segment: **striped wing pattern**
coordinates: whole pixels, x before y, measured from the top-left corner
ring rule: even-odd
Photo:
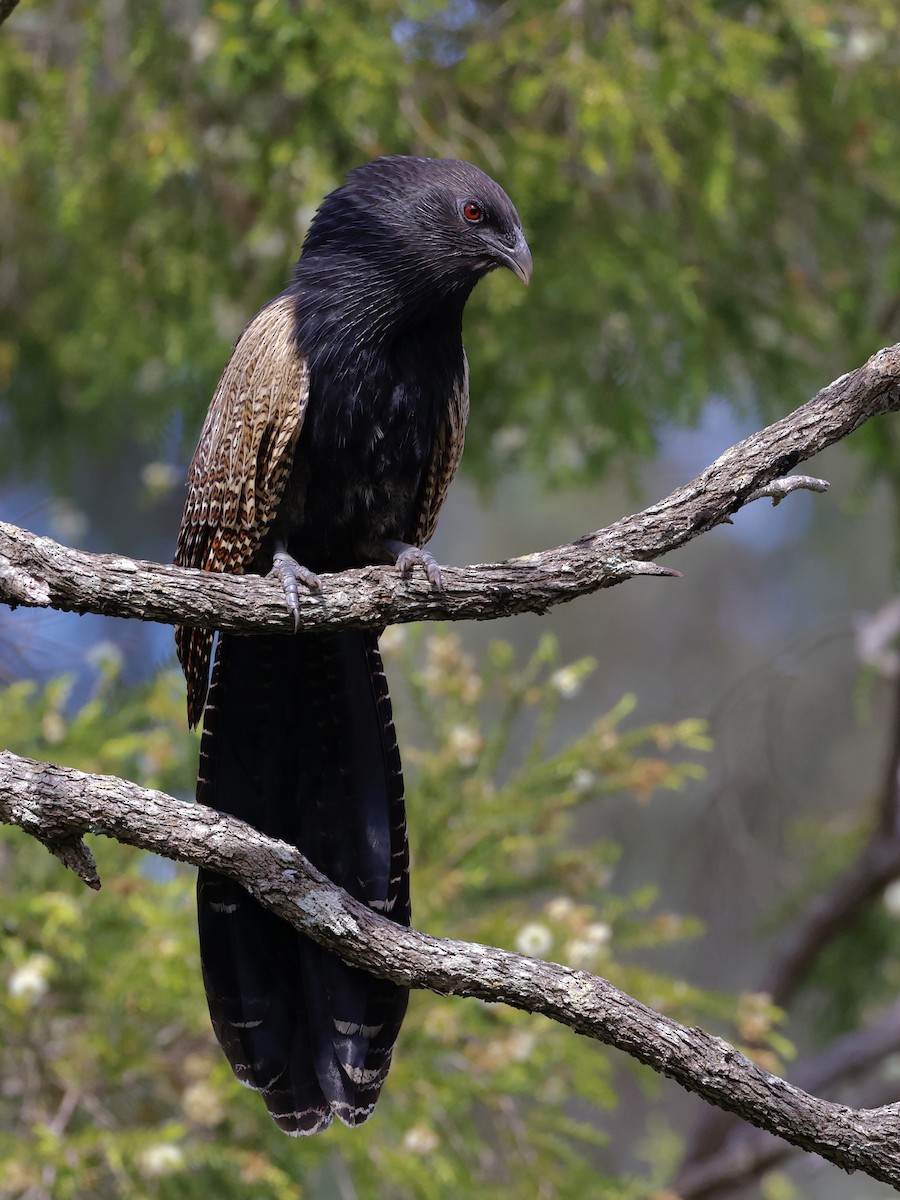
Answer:
[[[240,335],[211,403],[189,471],[188,491],[174,563],[210,571],[240,574],[252,568],[273,523],[291,468],[294,450],[308,401],[309,371],[296,349],[291,298],[281,295],[258,313]],[[198,724],[206,699],[213,634],[205,629],[176,628],[176,647],[187,681],[190,725]]]
[[[434,534],[441,509],[460,462],[464,446],[465,432],[469,411],[469,374],[468,363],[464,356],[463,363],[464,367],[463,374],[452,394],[439,428],[432,457],[421,489],[418,510],[418,523],[411,538],[414,545],[424,546]]]

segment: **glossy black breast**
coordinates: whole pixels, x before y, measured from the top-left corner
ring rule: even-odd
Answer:
[[[290,547],[297,558],[315,570],[334,570],[380,560],[379,545],[386,537],[410,542],[415,533],[422,487],[445,411],[464,370],[461,337],[420,330],[413,335],[396,339],[387,349],[355,350],[351,356],[310,357],[310,393],[307,412],[298,442],[285,514]]]

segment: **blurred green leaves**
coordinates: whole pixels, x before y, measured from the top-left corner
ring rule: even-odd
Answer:
[[[596,1151],[605,1141],[601,1112],[616,1104],[616,1084],[606,1051],[541,1018],[479,1003],[414,994],[388,1087],[371,1124],[296,1143],[279,1134],[254,1096],[235,1084],[208,1028],[195,941],[192,873],[106,841],[94,842],[104,889],[93,895],[20,831],[0,832],[0,1028],[0,1193],[18,1198],[34,1187],[56,1200],[80,1197],[331,1196],[343,1178],[360,1198],[530,1194],[536,1179],[546,1197],[569,1197],[598,1182]],[[578,813],[616,793],[641,802],[678,790],[700,774],[706,735],[699,722],[637,728],[630,698],[566,745],[558,745],[558,713],[593,664],[560,663],[555,643],[545,637],[529,660],[518,664],[508,643],[494,642],[480,667],[451,633],[418,634],[395,628],[384,639],[390,673],[407,681],[417,729],[406,745],[416,923],[433,933],[493,942],[597,972],[684,1021],[730,1016],[735,1003],[688,986],[652,966],[654,950],[700,932],[695,921],[658,909],[654,887],[622,895],[611,888],[619,849],[610,841],[571,836]],[[17,752],[128,776],[182,794],[192,786],[196,739],[180,732],[182,691],[169,672],[137,691],[122,688],[114,655],[100,649],[95,693],[75,712],[65,702],[67,684],[11,685],[0,696],[0,735]],[[636,1198],[642,1190],[626,1180],[608,1178],[603,1194]]]
[[[896,335],[900,254],[894,234],[900,197],[900,131],[892,114],[900,78],[896,7],[890,3],[665,4],[648,0],[621,7],[598,0],[576,5],[465,3],[226,3],[83,6],[71,0],[34,0],[7,23],[0,65],[0,171],[3,177],[0,382],[15,420],[3,444],[8,463],[23,450],[64,457],[80,439],[137,437],[156,445],[175,412],[183,413],[189,443],[241,323],[285,283],[313,208],[349,167],[380,153],[408,152],[472,158],[499,177],[519,205],[535,253],[536,279],[529,294],[495,278],[479,290],[467,315],[474,402],[466,465],[485,477],[515,461],[554,481],[590,477],[621,451],[647,451],[660,421],[690,419],[712,392],[782,412]]]
[[[192,442],[233,338],[253,311],[284,285],[315,205],[352,165],[379,154],[407,152],[472,158],[502,181],[520,208],[537,265],[530,292],[499,276],[478,289],[466,316],[474,402],[464,465],[486,482],[521,464],[551,484],[594,477],[617,455],[648,452],[663,423],[690,421],[710,395],[782,412],[898,335],[900,158],[898,12],[890,0],[748,3],[450,3],[202,2],[83,5],[71,0],[31,0],[3,26],[0,64],[0,465],[7,470],[42,459],[70,471],[84,448],[145,444],[160,490]],[[196,951],[190,873],[105,842],[94,846],[105,888],[92,896],[38,845],[11,831],[0,834],[0,1194],[18,1197],[376,1197],[646,1195],[641,1182],[602,1176],[605,1113],[616,1103],[617,1081],[606,1051],[538,1018],[476,1003],[415,995],[386,1092],[371,1125],[298,1144],[275,1132],[257,1099],[235,1085],[208,1029]],[[632,696],[568,741],[559,719],[594,664],[561,662],[550,639],[523,663],[500,641],[476,664],[453,635],[390,632],[385,645],[393,679],[406,678],[413,731],[401,731],[410,797],[416,923],[432,932],[489,941],[596,971],[682,1021],[729,1022],[770,1068],[791,1053],[765,998],[713,996],[667,975],[665,947],[699,933],[696,921],[660,908],[654,887],[616,889],[617,844],[583,837],[588,815],[613,797],[673,804],[698,776],[709,738],[697,720],[640,727]],[[96,654],[97,690],[75,707],[69,681],[12,684],[0,693],[0,746],[186,794],[193,788],[197,741],[182,732],[182,685],[167,673],[138,690],[122,688],[114,649]],[[822,1030],[846,1029],[867,1013],[873,961],[887,963],[878,998],[895,984],[895,921],[877,912],[857,938],[835,946],[817,981],[832,1000]],[[858,436],[876,471],[898,481],[895,440],[884,422]],[[669,1133],[658,1123],[647,1132],[647,1156],[659,1162]]]

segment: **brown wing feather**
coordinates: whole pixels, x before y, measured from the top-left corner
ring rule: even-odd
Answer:
[[[188,474],[188,492],[175,555],[175,564],[212,571],[240,574],[251,568],[273,523],[290,473],[293,456],[308,400],[309,381],[307,364],[296,351],[291,300],[280,296],[257,314],[240,335],[212,400]],[[205,703],[213,634],[206,630],[177,627],[175,644],[188,684],[188,713],[191,726],[199,721]]]
[[[468,363],[464,356],[463,362],[464,368],[462,377],[452,394],[438,430],[435,446],[422,488],[417,509],[418,523],[411,538],[413,544],[423,546],[429,541],[435,530],[440,512],[450,484],[455,476],[463,452],[466,426],[469,412],[469,376]]]

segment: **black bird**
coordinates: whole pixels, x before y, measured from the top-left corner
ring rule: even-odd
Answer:
[[[175,562],[212,571],[280,575],[289,605],[296,613],[298,586],[318,587],[317,572],[393,562],[406,574],[418,563],[439,588],[438,565],[425,549],[461,455],[469,403],[467,366],[461,335],[463,307],[477,280],[498,266],[509,267],[527,283],[533,266],[517,212],[504,191],[480,169],[461,161],[388,156],[358,168],[323,202],[311,224],[290,286],[257,314],[239,337],[209,409],[189,471],[188,491]],[[175,640],[188,685],[188,721],[195,726],[205,709],[197,799],[298,847],[316,866],[355,897],[404,925],[410,921],[407,839],[400,758],[376,633],[355,631],[297,636],[220,637],[207,701],[212,633],[179,627]],[[374,1109],[406,1008],[408,990],[349,966],[258,905],[241,887],[203,869],[197,883],[204,984],[215,1031],[239,1081],[261,1092],[273,1119],[290,1135],[318,1133],[337,1117],[351,1126],[365,1121]]]

